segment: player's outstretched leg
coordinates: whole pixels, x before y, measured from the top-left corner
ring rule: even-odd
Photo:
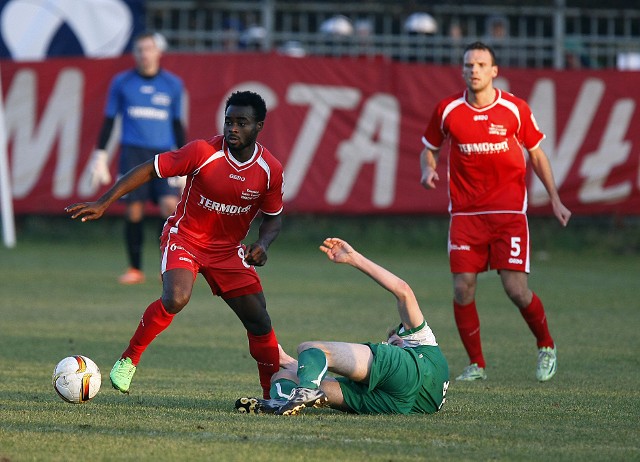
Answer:
[[[328,403],[328,399],[326,395],[322,390],[302,387],[298,387],[293,390],[286,403],[281,406],[276,412],[277,415],[297,415],[306,407],[311,407],[318,408],[326,406]]]

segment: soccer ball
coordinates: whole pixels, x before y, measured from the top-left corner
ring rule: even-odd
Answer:
[[[62,399],[67,402],[77,404],[83,403],[90,400],[98,393],[101,383],[101,374],[97,365],[89,358],[85,356],[77,355],[64,358],[55,367],[52,378],[52,383],[55,390]]]

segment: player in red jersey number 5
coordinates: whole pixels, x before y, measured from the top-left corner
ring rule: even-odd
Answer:
[[[529,232],[527,219],[526,148],[534,172],[541,181],[549,195],[554,215],[564,227],[572,214],[560,200],[548,159],[540,145],[544,138],[526,101],[493,86],[493,80],[498,74],[495,55],[491,47],[476,41],[465,48],[463,74],[467,89],[442,100],[435,109],[422,139],[425,146],[421,154],[422,184],[427,189],[435,189],[439,176],[436,170],[439,152],[445,141],[449,141],[448,175],[450,223],[448,250],[454,285],[454,312],[457,328],[471,362],[456,380],[486,379],[485,363],[480,340],[480,324],[475,303],[477,274],[488,269],[497,269],[506,293],[519,310],[537,340],[538,354],[536,376],[539,381],[551,380],[557,369],[557,349],[549,331],[544,307],[537,295],[527,286],[530,267]]]
[[[250,91],[232,93],[226,102],[224,133],[207,140],[196,140],[179,149],[158,154],[152,159],[132,169],[95,202],[76,203],[65,208],[72,218],[84,221],[99,219],[114,201],[143,184],[157,178],[187,176],[186,185],[175,212],[168,218],[161,236],[162,296],[148,306],[128,346],[109,374],[115,389],[128,393],[132,378],[142,354],[153,339],[169,326],[175,316],[189,301],[197,274],[202,274],[214,295],[221,297],[240,319],[247,331],[250,353],[257,363],[263,395],[268,397],[271,375],[279,369],[278,343],[267,310],[260,279],[254,267],[265,265],[267,258],[267,249],[280,233],[283,204],[283,169],[279,161],[256,140],[264,125],[266,106],[261,96]],[[246,247],[240,242],[247,236],[252,221],[259,211],[263,213],[257,241]]]

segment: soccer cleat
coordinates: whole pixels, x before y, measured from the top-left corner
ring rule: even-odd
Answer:
[[[465,381],[486,380],[487,376],[483,367],[479,367],[477,363],[473,363],[468,366],[464,368],[462,372],[456,379],[458,381]]]
[[[130,358],[120,358],[114,365],[110,373],[110,380],[113,387],[123,393],[129,393],[129,388],[134,374],[136,370],[136,366],[132,362]]]
[[[256,414],[273,414],[286,402],[282,400],[253,398],[251,397],[245,397],[238,399],[235,403],[235,408],[239,413]]]
[[[118,278],[118,282],[121,284],[128,285],[140,284],[145,282],[145,275],[141,270],[133,268],[129,268],[125,273]]]
[[[543,382],[550,380],[555,374],[557,370],[557,351],[555,345],[552,347],[544,347],[539,349],[537,362],[536,377],[538,381]]]
[[[288,399],[276,412],[277,415],[297,415],[306,407],[320,408],[326,406],[329,400],[323,390],[299,387],[293,389]]]

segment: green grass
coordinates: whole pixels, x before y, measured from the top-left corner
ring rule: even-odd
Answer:
[[[108,383],[108,371],[126,345],[146,305],[160,295],[160,284],[155,277],[157,249],[149,238],[144,259],[149,281],[142,286],[122,287],[115,280],[125,266],[119,220],[83,224],[37,218],[20,221],[17,248],[0,250],[0,461],[93,459],[98,460],[404,461],[427,460],[640,460],[640,316],[637,293],[640,262],[633,246],[623,244],[612,230],[579,224],[578,230],[558,232],[554,224],[541,219],[532,231],[536,251],[530,282],[546,305],[550,326],[559,348],[559,373],[549,384],[535,382],[536,345],[524,322],[508,301],[494,272],[481,275],[478,300],[489,380],[479,383],[451,383],[444,411],[432,416],[352,416],[329,410],[312,410],[296,418],[236,415],[232,404],[239,395],[259,393],[256,367],[248,352],[246,335],[237,319],[221,300],[213,298],[203,280],[198,279],[190,304],[146,351],[128,396],[117,393]],[[260,270],[270,311],[280,341],[292,354],[298,342],[310,339],[358,341],[379,340],[397,317],[392,297],[355,270],[329,263],[316,247],[325,235],[339,235],[411,283],[455,375],[467,364],[452,317],[450,276],[445,252],[446,220],[349,218],[338,219],[301,217],[287,220],[281,237],[271,248],[269,263]],[[57,361],[70,354],[87,354],[102,368],[103,385],[99,394],[89,403],[71,406],[58,398],[51,386],[51,374]],[[602,246],[591,245],[600,234]]]

